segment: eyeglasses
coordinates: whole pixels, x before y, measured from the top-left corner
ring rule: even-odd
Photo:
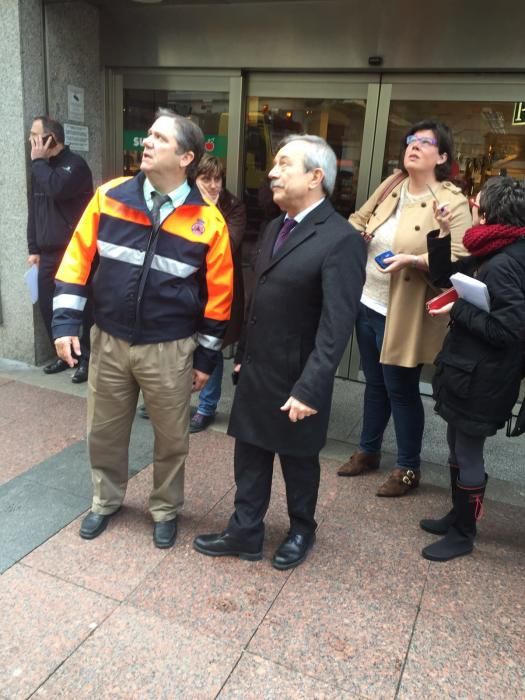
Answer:
[[[416,143],[423,147],[436,146],[438,145],[437,140],[434,138],[423,136],[417,136],[413,134],[406,137],[406,146]]]
[[[476,208],[480,209],[479,208],[480,204],[476,202],[476,197],[470,197],[468,200],[469,205],[471,209]]]

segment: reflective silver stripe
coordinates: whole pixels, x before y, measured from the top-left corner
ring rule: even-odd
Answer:
[[[97,245],[98,251],[100,256],[120,261],[139,266],[143,264],[145,256],[145,252],[130,248],[109,243],[104,241],[98,240]]]
[[[83,311],[87,301],[85,297],[80,296],[71,294],[60,294],[55,296],[53,300],[53,311],[60,308],[65,308]]]
[[[154,255],[151,266],[155,270],[181,278],[186,278],[197,271],[199,268],[164,256]]]
[[[223,340],[214,336],[197,333],[197,342],[202,346],[208,349],[217,351],[221,349]]]

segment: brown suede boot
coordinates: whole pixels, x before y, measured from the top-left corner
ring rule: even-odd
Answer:
[[[359,451],[353,453],[348,462],[342,465],[336,473],[340,476],[356,476],[360,474],[378,469],[380,464],[381,453],[372,454]]]
[[[410,469],[396,467],[390,474],[388,478],[377,491],[376,495],[382,497],[399,497],[404,495],[418,486],[420,481],[420,472],[415,472]]]

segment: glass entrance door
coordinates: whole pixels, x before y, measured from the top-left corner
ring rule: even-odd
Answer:
[[[451,178],[467,196],[475,195],[490,176],[509,175],[525,184],[525,121],[521,107],[525,98],[525,85],[515,76],[446,76],[403,76],[385,76],[381,89],[370,181],[370,193],[399,165],[401,139],[411,125],[423,119],[433,119],[445,122],[452,129],[455,145],[455,157]],[[421,392],[431,393],[430,382],[434,367],[424,367],[422,375]],[[360,372],[356,378],[363,378]]]
[[[205,150],[219,157],[225,163],[228,190],[239,192],[239,165],[241,148],[242,78],[239,71],[212,71],[205,73],[198,71],[130,70],[119,73],[108,72],[106,87],[107,102],[112,116],[109,121],[106,140],[108,156],[106,166],[107,178],[122,174],[133,175],[139,170],[142,153],[142,142],[155,118],[158,107],[167,107],[179,114],[190,118],[201,127],[205,135]]]
[[[244,198],[248,214],[248,228],[243,247],[245,283],[249,291],[252,281],[250,272],[258,238],[268,222],[280,213],[274,204],[268,182],[268,176],[279,141],[288,134],[307,133],[322,136],[334,149],[338,162],[338,172],[332,201],[335,207],[346,218],[366,199],[371,163],[374,130],[379,94],[379,76],[255,74],[249,77],[246,101],[245,123]],[[351,374],[351,343],[338,370],[338,376],[347,377]],[[353,374],[358,374],[355,366]]]

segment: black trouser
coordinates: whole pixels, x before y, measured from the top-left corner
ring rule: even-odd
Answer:
[[[256,546],[262,545],[264,533],[264,518],[270,501],[274,459],[275,453],[236,439],[234,458],[234,470],[237,489],[235,499],[235,512],[231,517],[227,529],[245,538]],[[317,501],[320,478],[320,466],[318,454],[305,457],[279,454],[286,490],[287,503],[290,520],[290,533],[307,535],[315,532],[317,524],[314,518]]]
[[[38,273],[38,302],[45,326],[52,345],[54,344],[52,333],[53,299],[55,288],[55,277],[64,254],[65,250],[50,252],[41,252]],[[83,322],[81,340],[82,357],[88,359],[90,351],[90,330],[93,323],[91,302],[88,298],[83,315]]]

